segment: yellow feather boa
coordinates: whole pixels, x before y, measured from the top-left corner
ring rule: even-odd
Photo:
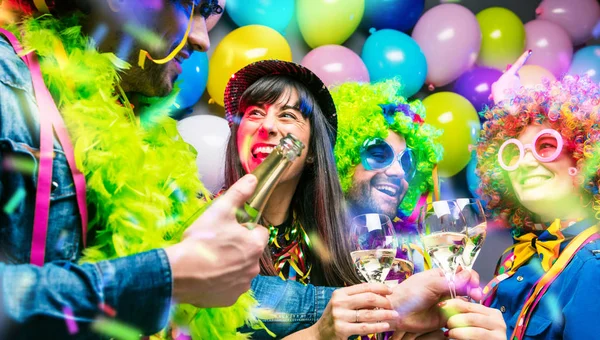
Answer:
[[[77,17],[57,19],[47,15],[36,19],[25,19],[18,28],[12,27],[13,32],[22,32],[22,42],[26,50],[35,50],[38,55],[45,82],[52,94],[65,120],[74,145],[77,166],[86,177],[88,204],[92,209],[93,217],[88,223],[93,240],[84,252],[83,261],[96,261],[124,256],[170,245],[179,241],[186,226],[185,221],[204,204],[196,196],[205,190],[198,178],[194,150],[181,139],[176,128],[176,121],[168,116],[169,101],[142,111],[138,122],[129,106],[119,104],[125,95],[115,94],[119,81],[119,71],[128,68],[128,64],[111,54],[98,52],[90,41],[82,35]],[[201,309],[188,305],[179,305],[174,308],[175,320],[190,330],[193,339],[246,339],[250,336],[236,331],[246,324],[256,328],[263,324],[251,313],[257,303],[249,291],[242,296],[233,307]],[[56,49],[63,47],[66,53],[56,53]],[[170,337],[164,331],[159,337]]]

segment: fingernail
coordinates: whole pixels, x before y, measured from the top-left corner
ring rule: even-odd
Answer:
[[[442,301],[438,303],[438,307],[442,308],[443,307],[446,305],[447,301],[445,300],[443,301]]]
[[[249,174],[250,175],[246,175],[246,180],[248,184],[253,184],[258,181],[257,180],[256,176]]]
[[[449,330],[444,331],[444,337],[448,338],[449,336]]]
[[[393,311],[392,314],[393,318],[398,318],[400,316],[398,312],[397,311]]]

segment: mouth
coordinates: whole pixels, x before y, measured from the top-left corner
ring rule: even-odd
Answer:
[[[174,60],[180,65],[187,59],[190,57],[190,54],[186,51],[181,50],[174,58]]]
[[[525,188],[535,187],[540,185],[553,177],[546,175],[531,175],[533,176],[528,176],[521,178],[519,182],[522,187]]]
[[[251,151],[253,158],[263,160],[272,152],[275,146],[276,145],[272,144],[259,143],[254,145],[251,149]]]
[[[400,187],[396,185],[389,183],[382,183],[378,184],[373,186],[373,187],[380,192],[388,196],[393,198],[397,198],[399,193],[400,193]]]

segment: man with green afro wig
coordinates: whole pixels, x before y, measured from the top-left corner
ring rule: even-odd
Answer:
[[[338,113],[338,134],[335,149],[335,157],[342,187],[353,215],[376,212],[388,215],[391,219],[410,216],[421,196],[431,190],[433,183],[432,173],[435,166],[442,158],[442,146],[435,141],[441,132],[423,121],[425,117],[425,108],[419,100],[409,102],[400,95],[402,86],[398,80],[388,80],[372,84],[348,82],[335,87],[331,91]]]

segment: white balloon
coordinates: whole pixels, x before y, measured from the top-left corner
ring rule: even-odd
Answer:
[[[184,141],[193,146],[197,151],[197,157],[196,161],[200,178],[207,189],[216,194],[224,186],[225,153],[230,133],[228,122],[224,119],[216,116],[208,115],[197,115],[185,118],[178,122],[177,128]]]

